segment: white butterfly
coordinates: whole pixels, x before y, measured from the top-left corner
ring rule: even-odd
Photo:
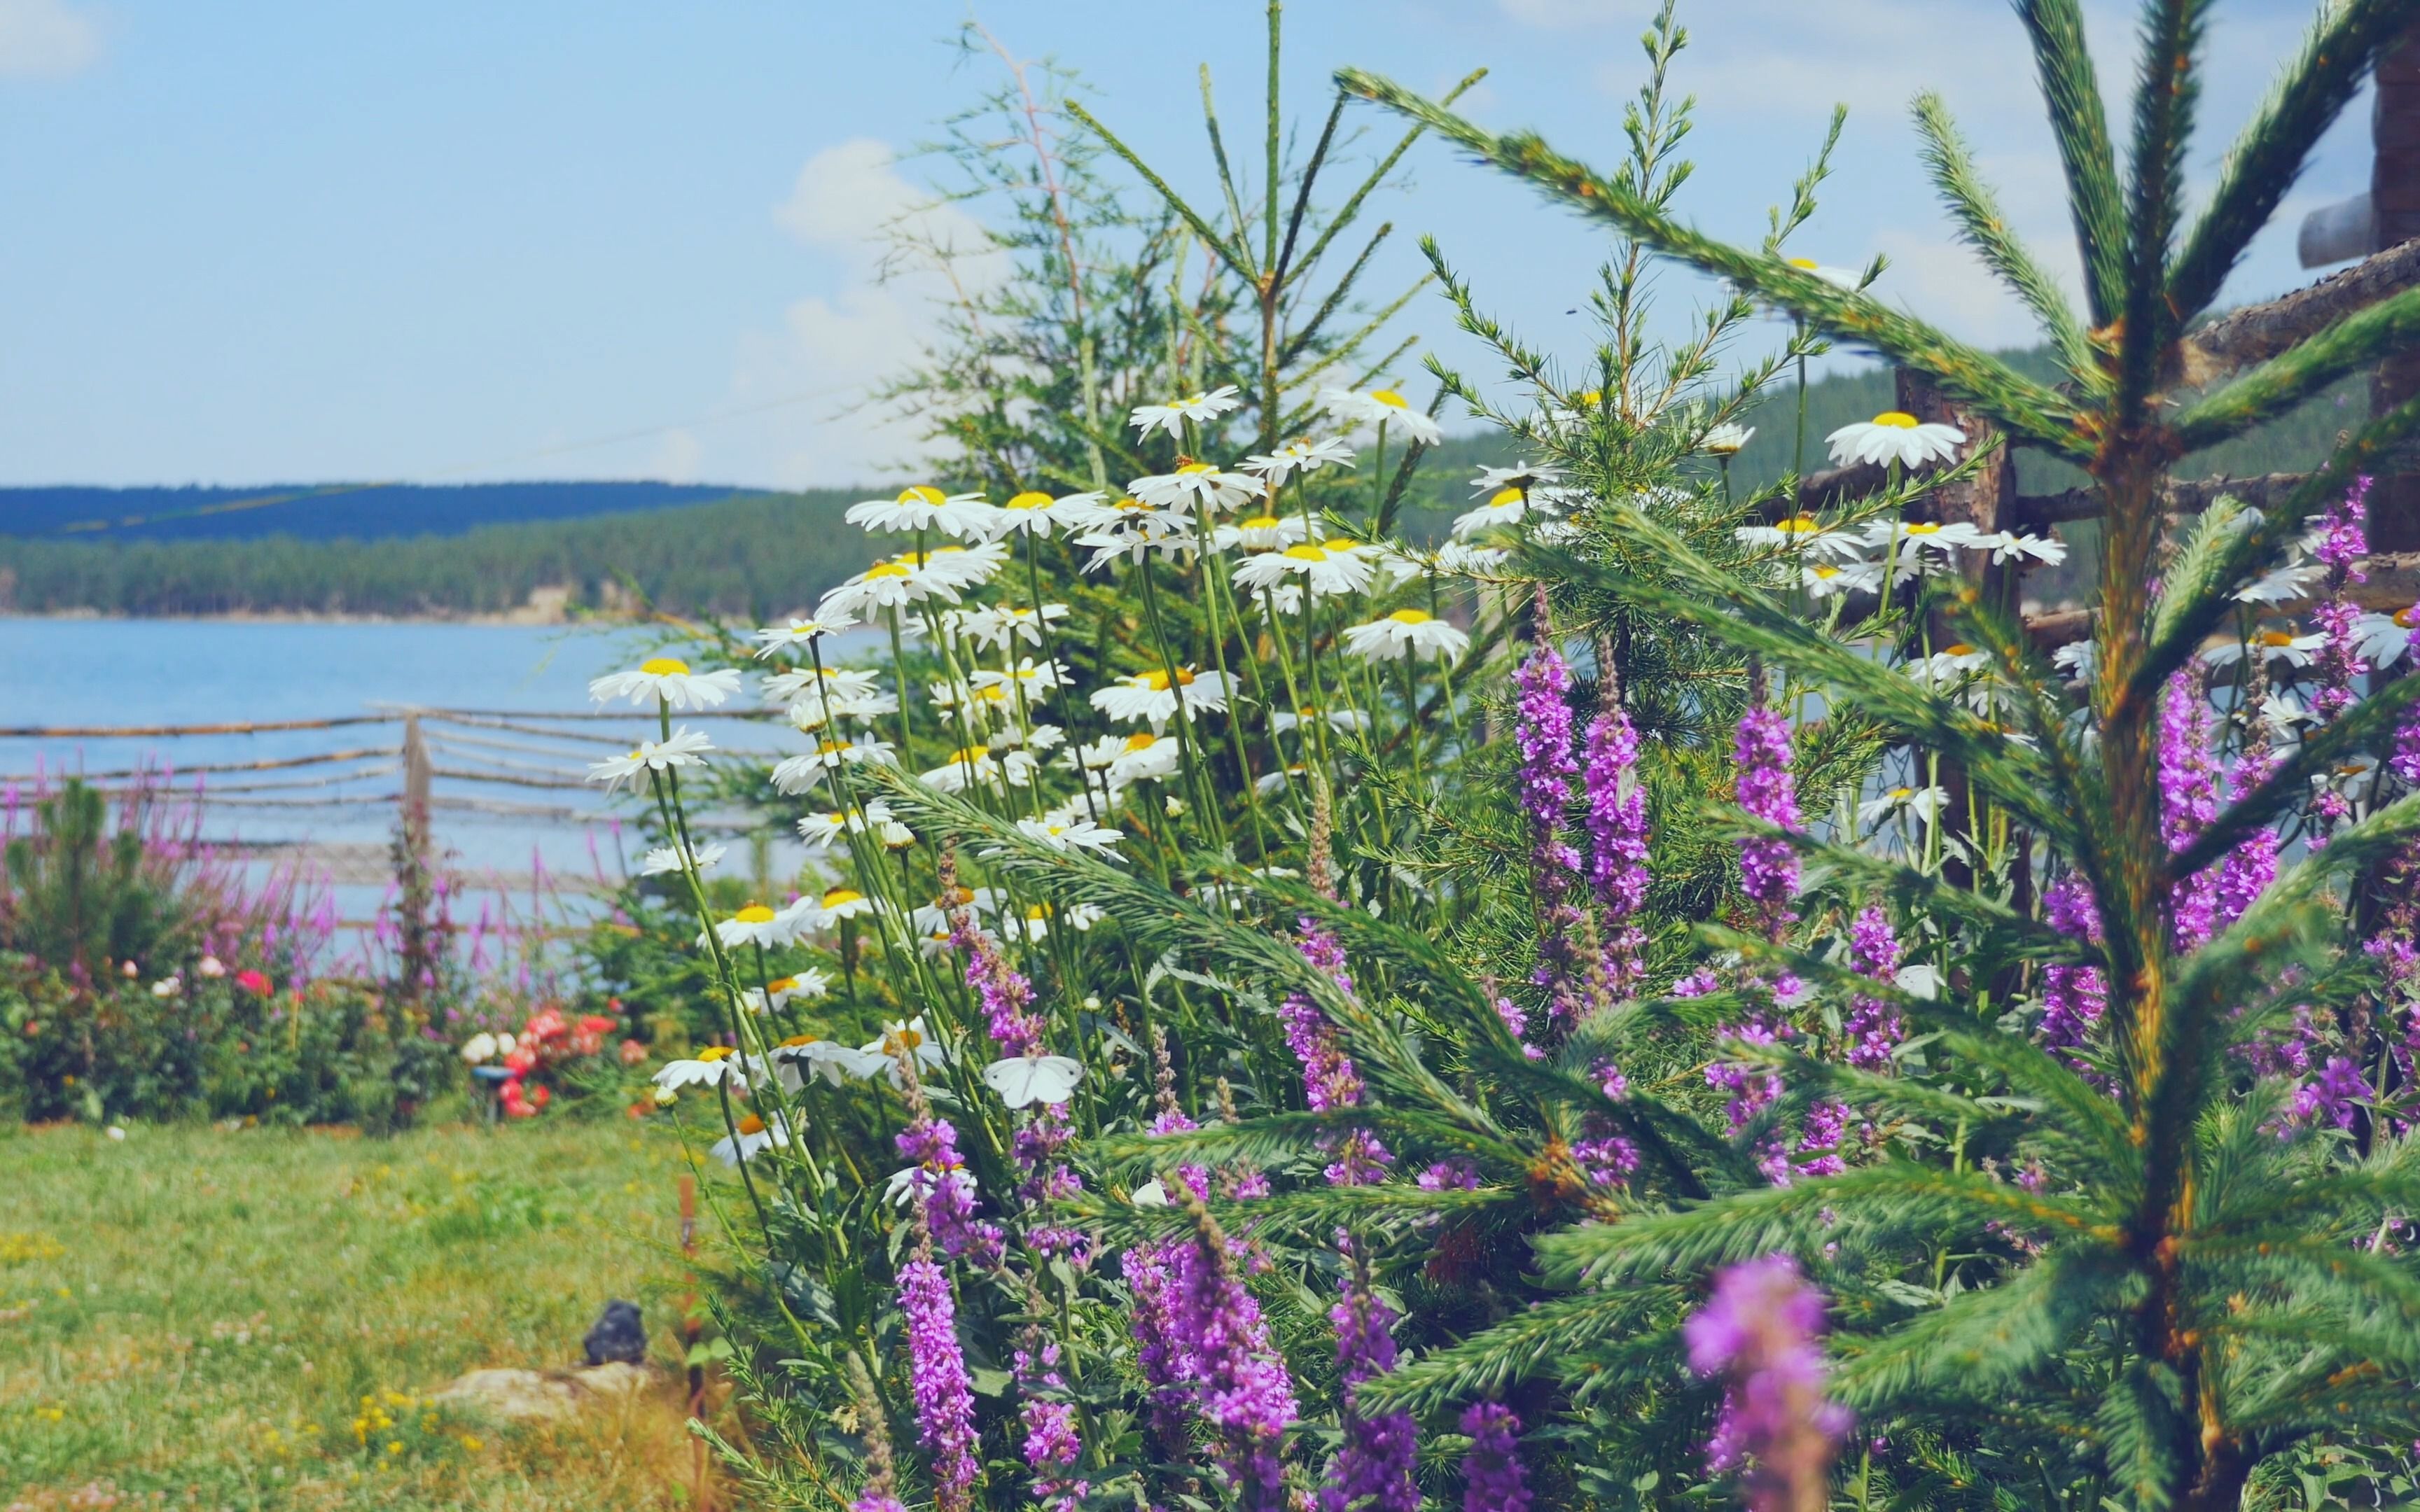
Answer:
[[[1170,1198],[1161,1180],[1155,1179],[1133,1192],[1131,1198],[1133,1205],[1140,1208],[1163,1208],[1171,1206]]]
[[[1000,1094],[1010,1108],[1021,1108],[1036,1101],[1054,1105],[1067,1102],[1082,1074],[1082,1068],[1078,1061],[1062,1056],[1043,1056],[1007,1057],[985,1067],[983,1072],[984,1083]]]

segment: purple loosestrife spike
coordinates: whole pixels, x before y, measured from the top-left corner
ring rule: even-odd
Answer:
[[[2231,851],[2219,867],[2214,900],[2214,927],[2222,930],[2233,923],[2273,882],[2278,869],[2279,844],[2275,832],[2264,826],[2248,836]],[[2273,777],[2279,763],[2265,718],[2256,718],[2245,735],[2245,748],[2229,777],[2232,796],[2239,801]]]
[[[1530,1512],[1532,1498],[1519,1455],[1518,1437],[1520,1419],[1501,1404],[1483,1402],[1471,1405],[1462,1415],[1459,1427],[1472,1442],[1463,1462],[1466,1489],[1463,1512]]]
[[[1338,1353],[1342,1396],[1342,1441],[1319,1496],[1320,1512],[1419,1512],[1420,1498],[1414,1477],[1418,1456],[1418,1429],[1408,1412],[1363,1417],[1354,1400],[1360,1383],[1394,1369],[1398,1351],[1390,1332],[1397,1315],[1373,1289],[1367,1269],[1346,1232],[1339,1228],[1335,1241],[1346,1262],[1340,1303],[1328,1315],[1338,1331]]]
[[[2366,553],[2366,497],[2372,479],[2359,475],[2344,497],[2326,510],[2314,557],[2324,565],[2323,600],[2314,613],[2315,628],[2325,638],[2315,660],[2311,711],[2322,726],[2337,718],[2358,701],[2352,686],[2365,670],[2354,627],[2362,610],[2347,592],[2351,583],[2367,581],[2360,563]]]
[[[2347,1057],[2330,1057],[2317,1076],[2297,1090],[2291,1108],[2292,1120],[2307,1127],[2325,1121],[2340,1129],[2351,1129],[2359,1107],[2369,1100],[2370,1089],[2358,1066]]]
[[[1613,990],[1626,992],[1635,985],[1641,969],[1638,954],[1646,940],[1635,918],[1643,904],[1651,879],[1645,791],[1636,779],[1639,739],[1625,712],[1616,709],[1599,715],[1589,729],[1584,780],[1591,849],[1589,876],[1601,910],[1605,974]]]
[[[954,1125],[935,1118],[918,1091],[917,1111],[908,1127],[893,1138],[898,1150],[916,1165],[908,1180],[909,1194],[921,1205],[924,1225],[952,1258],[964,1257],[978,1270],[989,1270],[1000,1262],[1003,1240],[1000,1227],[977,1218],[976,1185],[958,1153]]]
[[[1359,1105],[1364,1086],[1352,1060],[1342,1053],[1335,1028],[1308,996],[1295,992],[1281,1001],[1280,1012],[1287,1041],[1302,1066],[1307,1102],[1313,1111],[1327,1111]],[[1381,1180],[1393,1156],[1373,1134],[1357,1128],[1326,1147],[1339,1157],[1325,1173],[1332,1185],[1362,1185]],[[1342,944],[1307,915],[1298,920],[1299,949],[1307,963],[1332,980],[1348,995],[1354,991]]]
[[[1173,1318],[1177,1339],[1188,1354],[1197,1409],[1220,1440],[1219,1458],[1244,1512],[1279,1512],[1285,1503],[1279,1450],[1298,1412],[1290,1378],[1273,1350],[1257,1303],[1240,1282],[1230,1242],[1197,1197],[1188,1196],[1186,1203],[1198,1227],[1195,1241],[1173,1245]]]
[[[1748,816],[1793,832],[1802,827],[1792,768],[1791,733],[1785,717],[1777,711],[1755,704],[1743,716],[1736,732],[1734,748],[1738,805]],[[1799,865],[1795,849],[1779,838],[1757,837],[1741,841],[1743,886],[1769,935],[1777,939],[1782,927],[1794,918],[1788,908],[1797,890]]]
[[[1851,1427],[1851,1414],[1823,1396],[1825,1366],[1819,1340],[1824,1324],[1823,1297],[1804,1280],[1792,1257],[1775,1255],[1727,1268],[1716,1275],[1710,1300],[1683,1327],[1691,1367],[1702,1377],[1725,1377],[1727,1386],[1720,1419],[1706,1447],[1711,1471],[1740,1471],[1742,1497],[1752,1512],[1819,1512],[1826,1505],[1828,1471],[1836,1442]]]
[[[2409,786],[2420,788],[2420,705],[2407,710],[2387,764],[2391,772]],[[2406,641],[2406,654],[2412,658],[2415,668],[2420,668],[2420,602],[2415,602],[2405,613],[2412,627]]]
[[[1573,900],[1581,861],[1578,851],[1561,838],[1562,820],[1571,796],[1570,779],[1580,770],[1574,757],[1574,717],[1567,700],[1572,682],[1569,667],[1544,631],[1542,618],[1540,640],[1516,674],[1515,743],[1519,757],[1515,789],[1532,832],[1532,885],[1538,918],[1538,961],[1532,982],[1545,991],[1555,1028],[1567,1030],[1582,1010],[1580,977],[1587,964],[1577,960],[1575,934],[1582,913]]]
[[[2043,1013],[2038,1031],[2044,1046],[2066,1053],[2083,1045],[2106,1007],[2105,984],[2097,967],[2055,963],[2044,965],[2042,980]],[[2043,895],[2044,919],[2060,933],[2095,944],[2102,942],[2101,922],[2090,888],[2079,872],[2067,872],[2052,883]],[[2083,1064],[2077,1057],[2068,1054],[2061,1056],[2073,1068]]]
[[[1145,1381],[1152,1429],[1166,1455],[1181,1458],[1187,1443],[1182,1413],[1189,1396],[1192,1364],[1180,1335],[1173,1278],[1168,1262],[1171,1246],[1142,1245],[1125,1251],[1120,1263],[1132,1298],[1132,1330],[1138,1345],[1137,1362]]]
[[[2211,719],[2198,675],[2190,668],[2171,677],[2161,704],[2157,758],[2164,838],[2172,853],[2187,847],[2215,817],[2217,769],[2211,748]],[[2172,898],[2174,945],[2180,951],[2196,949],[2211,936],[2216,913],[2217,877],[2208,869],[2175,884]]]
[[[1886,1002],[1873,997],[1854,996],[1842,1027],[1847,1061],[1852,1067],[1873,1072],[1887,1072],[1893,1064],[1892,1053],[1904,1036],[1900,1015]],[[1858,913],[1850,929],[1851,966],[1857,974],[1881,982],[1895,982],[1901,951],[1885,910],[1871,904]]]
[[[937,1505],[943,1512],[966,1512],[979,1470],[974,1456],[976,1432],[970,1378],[955,1331],[954,1304],[947,1279],[930,1257],[928,1242],[900,1271],[901,1302],[907,1323],[909,1372],[921,1442],[931,1457]]]

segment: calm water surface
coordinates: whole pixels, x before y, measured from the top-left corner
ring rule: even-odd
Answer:
[[[586,681],[630,660],[639,642],[629,632],[434,624],[272,624],[209,621],[0,619],[0,728],[126,727],[316,719],[421,707],[534,714],[591,711]],[[0,735],[0,779],[20,791],[67,773],[109,774],[145,767],[167,770],[178,792],[204,789],[206,834],[248,846],[306,841],[339,857],[338,911],[356,921],[374,912],[384,889],[365,873],[395,825],[399,724],[377,723],[321,730],[188,736]],[[634,710],[626,720],[558,723],[559,736],[427,722],[433,760],[442,774],[435,783],[434,832],[466,878],[490,894],[522,895],[539,874],[619,880],[625,839],[617,806],[592,792],[542,785],[577,779],[585,762],[625,748],[646,717]],[[774,750],[788,733],[776,726],[723,719],[706,724],[722,747]],[[356,760],[248,772],[192,770],[363,749],[373,753]]]

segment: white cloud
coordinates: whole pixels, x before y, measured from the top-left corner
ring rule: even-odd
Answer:
[[[99,60],[102,51],[101,28],[89,15],[70,8],[63,0],[0,0],[0,77],[63,77],[82,71]]]
[[[743,471],[791,486],[868,481],[912,458],[915,437],[897,415],[864,408],[863,395],[915,357],[936,327],[939,302],[994,286],[1010,272],[1008,255],[991,248],[981,224],[957,207],[942,203],[897,173],[891,148],[877,139],[859,138],[824,149],[809,160],[773,218],[802,245],[823,255],[831,275],[828,291],[803,296],[784,310],[778,332],[752,332],[743,340],[733,385],[736,399],[765,404],[805,393],[828,396],[774,412],[759,433],[760,455],[737,467],[716,460],[717,474]],[[930,254],[937,251],[954,257],[946,272]]]

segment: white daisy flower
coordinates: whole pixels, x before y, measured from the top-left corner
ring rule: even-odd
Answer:
[[[1269,772],[1255,779],[1255,792],[1264,796],[1271,795],[1293,783],[1307,777],[1307,767],[1301,764],[1294,764],[1280,770]]]
[[[496,1036],[489,1031],[480,1031],[464,1041],[458,1052],[464,1062],[473,1065],[480,1065],[495,1057],[500,1053]]]
[[[749,988],[744,993],[752,1012],[761,1015],[770,1010],[778,1010],[794,1001],[805,1003],[817,1001],[829,995],[830,978],[823,972],[810,968],[793,975],[771,980],[762,989]]]
[[[1102,495],[1088,491],[1055,498],[1040,491],[1029,490],[1015,495],[996,511],[991,525],[990,537],[996,541],[1020,532],[1048,539],[1057,528],[1101,502]]]
[[[894,822],[888,803],[876,798],[861,808],[811,814],[797,821],[796,830],[813,853],[821,854],[830,849],[845,834],[864,834]]]
[[[1863,534],[1868,548],[1878,556],[1891,549],[1895,540],[1901,559],[1913,552],[1931,552],[1944,563],[1953,561],[1958,550],[1982,548],[1988,540],[1972,523],[1962,521],[1944,522],[1877,519],[1867,522]]]
[[[970,674],[970,684],[977,690],[995,688],[1007,689],[1018,694],[1030,704],[1040,702],[1049,693],[1067,685],[1067,670],[1056,661],[1036,662],[1032,657],[1025,657],[1012,670],[983,669]]]
[[[1457,538],[1466,538],[1487,529],[1516,524],[1529,512],[1529,501],[1526,492],[1520,488],[1507,487],[1497,491],[1481,505],[1456,517],[1451,526],[1451,534]]]
[[[896,760],[892,743],[862,733],[849,742],[825,738],[812,753],[786,758],[773,768],[769,779],[777,791],[793,797],[812,790],[823,773],[846,764],[892,764]]]
[[[1091,528],[1074,538],[1077,544],[1094,548],[1094,555],[1086,564],[1086,571],[1097,571],[1122,559],[1138,563],[1155,550],[1165,557],[1194,549],[1199,544],[1188,517],[1179,512],[1161,510],[1130,496],[1094,509],[1090,515]]]
[[[2089,681],[2094,674],[2096,660],[2093,641],[2088,638],[2059,646],[2053,654],[2052,658],[2054,666],[2067,673],[2071,680]]]
[[[1339,437],[1312,440],[1305,439],[1290,441],[1271,454],[1252,454],[1241,466],[1242,471],[1260,476],[1269,486],[1280,485],[1295,472],[1307,474],[1329,464],[1352,469],[1356,464],[1357,454],[1350,444]]]
[[[641,742],[626,755],[590,764],[586,780],[606,782],[609,792],[645,772],[666,772],[681,767],[705,765],[703,753],[713,750],[708,735],[681,727],[661,742]]]
[[[1071,611],[1067,604],[1050,603],[1037,610],[1030,608],[1004,606],[965,611],[959,622],[961,633],[980,649],[1004,649],[1013,639],[1036,647],[1043,643],[1043,625],[1065,619]]]
[[[1931,822],[1944,810],[1947,796],[1945,790],[1935,785],[1918,789],[1902,786],[1885,791],[1859,805],[1856,813],[1860,824],[1873,825],[1902,812],[1913,814],[1921,821]]]
[[[2264,698],[2260,706],[2260,717],[2274,731],[2285,732],[2301,723],[2313,721],[2315,717],[2291,690],[2273,690]]]
[[[818,702],[827,696],[836,702],[876,697],[878,690],[877,674],[872,671],[825,667],[820,671],[811,667],[765,676],[762,682],[762,695],[768,703]]]
[[[1919,422],[1915,416],[1896,410],[1878,414],[1872,422],[1852,424],[1831,433],[1826,440],[1835,465],[1896,464],[1912,469],[1952,459],[1966,439],[1965,433],[1950,425]]]
[[[594,679],[588,687],[592,700],[600,703],[626,698],[635,704],[653,697],[675,710],[688,710],[719,706],[739,689],[740,673],[735,669],[723,669],[703,673],[692,673],[685,661],[669,656],[650,658],[635,669]]]
[[[1323,709],[1315,705],[1307,705],[1297,711],[1273,710],[1270,715],[1271,729],[1278,733],[1292,733],[1306,723],[1325,723],[1334,730],[1348,733],[1368,729],[1371,720],[1361,711],[1350,708]]]
[[[1755,433],[1754,427],[1727,423],[1711,426],[1699,440],[1698,450],[1702,454],[1718,457],[1728,457],[1735,455],[1744,449]]]
[[[2309,666],[2313,655],[2326,645],[2326,635],[2318,633],[2296,635],[2288,630],[2271,629],[2255,632],[2250,639],[2250,649],[2259,655],[2266,664],[2283,663],[2297,668]],[[2242,641],[2230,640],[2207,648],[2201,654],[2202,662],[2212,667],[2234,666],[2242,660],[2247,648]]]
[[[1155,429],[1161,429],[1173,438],[1181,438],[1182,424],[1187,420],[1201,424],[1239,408],[1242,402],[1235,385],[1224,385],[1215,390],[1174,398],[1163,404],[1139,406],[1130,412],[1130,423],[1138,429],[1139,437],[1146,437]]]
[[[2420,620],[2420,606],[2413,606],[2392,614],[2364,613],[2357,618],[2352,627],[2357,656],[2381,671],[2393,666],[2412,648],[2415,620]]]
[[[1235,567],[1234,582],[1255,592],[1276,587],[1291,578],[1300,578],[1316,595],[1364,592],[1371,583],[1374,567],[1346,542],[1340,551],[1333,543],[1314,545],[1305,541],[1282,549],[1251,557]]]
[[[923,781],[944,793],[959,793],[977,783],[1003,782],[1019,787],[1031,784],[1037,763],[1032,755],[1016,749],[996,756],[987,746],[973,746],[957,750],[947,764],[922,773]]]
[[[1123,787],[1138,781],[1164,779],[1177,771],[1181,763],[1181,748],[1177,738],[1145,731],[1127,736],[1122,742],[1113,736],[1105,736],[1087,751],[1088,756],[1109,747],[1109,759],[1104,764],[1111,787]]]
[[[978,586],[989,580],[1008,560],[1009,548],[997,541],[970,546],[940,545],[922,554],[912,552],[903,553],[893,560],[918,572],[957,589]]]
[[[2028,559],[2049,564],[2055,564],[2064,561],[2068,554],[2067,545],[2055,537],[2042,537],[2005,532],[1992,534],[1978,535],[1974,544],[1977,549],[1990,549],[1995,563]]]
[[[1991,656],[1971,645],[1961,642],[1907,664],[1903,670],[1911,679],[1929,687],[1936,688],[1956,683],[1970,675],[1985,671],[1991,666]]]
[[[870,723],[898,713],[897,698],[886,692],[852,697],[809,692],[789,702],[786,712],[791,725],[802,733],[816,734],[837,720],[850,719]],[[769,701],[775,679],[767,679]]]
[[[2240,589],[2231,596],[2239,602],[2268,604],[2289,602],[2304,597],[2309,585],[2321,572],[2321,565],[2296,558]]]
[[[1389,424],[1397,426],[1426,444],[1435,445],[1442,437],[1437,422],[1411,408],[1407,400],[1397,391],[1384,388],[1365,392],[1329,388],[1322,390],[1317,400],[1326,413],[1342,424]]]
[[[1136,478],[1128,484],[1128,493],[1147,503],[1168,509],[1190,508],[1205,515],[1230,510],[1265,493],[1266,486],[1258,479],[1242,473],[1223,471],[1209,463],[1192,462],[1179,466],[1173,473]]]
[[[848,618],[869,620],[879,610],[901,609],[937,597],[954,604],[959,596],[958,586],[939,574],[923,571],[903,560],[894,559],[879,562],[828,592],[819,603],[815,616],[820,619]]]
[[[1041,819],[1027,818],[1017,821],[1017,828],[1030,838],[1063,852],[1087,852],[1107,858],[1115,858],[1118,844],[1125,838],[1121,830],[1101,825],[1088,819],[1053,816]]]
[[[1792,257],[1786,260],[1789,266],[1799,270],[1811,273],[1824,281],[1845,288],[1855,289],[1862,285],[1863,272],[1853,269],[1823,265],[1811,258]]]
[[[774,908],[759,903],[752,903],[714,926],[715,938],[728,950],[747,946],[773,949],[794,943],[798,933]]]
[[[902,1057],[911,1057],[920,1069],[945,1065],[949,1058],[942,1046],[929,1032],[923,1015],[919,1015],[903,1023],[895,1021],[886,1023],[881,1037],[860,1048],[869,1054],[878,1054],[891,1063],[891,1076],[895,1086],[900,1082],[895,1062]]]
[[[748,1083],[741,1068],[732,1058],[734,1053],[728,1046],[711,1045],[700,1051],[694,1058],[671,1061],[650,1078],[658,1088],[672,1090],[687,1086],[711,1086],[727,1084],[736,1088],[744,1088]]]
[[[1817,600],[1852,593],[1879,594],[1883,566],[1879,562],[1853,561],[1839,564],[1823,561],[1807,561],[1800,567],[1800,586]],[[1898,575],[1903,581],[1910,574],[1903,570]]]
[[[686,856],[683,847],[676,844],[651,848],[644,855],[639,873],[644,876],[667,874],[683,871],[685,860],[692,862],[696,871],[702,874],[716,866],[725,854],[727,847],[721,843],[709,843]]]
[[[1734,538],[1747,546],[1783,549],[1825,557],[1844,562],[1862,559],[1866,554],[1866,544],[1856,532],[1833,528],[1808,515],[1797,514],[1773,524],[1741,527],[1733,530]]]
[[[768,1148],[784,1147],[789,1143],[788,1132],[777,1113],[770,1122],[752,1112],[735,1122],[736,1134],[728,1134],[710,1147],[710,1155],[727,1165],[736,1166]]]
[[[901,491],[893,500],[868,500],[852,505],[845,514],[845,522],[870,532],[934,531],[961,539],[972,539],[990,531],[998,512],[978,494],[944,496],[939,489],[926,486],[914,486]]]
[[[1181,702],[1187,714],[1224,712],[1233,690],[1228,674],[1179,668],[1172,676],[1164,669],[1120,677],[1112,686],[1093,692],[1090,703],[1112,719],[1124,721],[1148,721],[1157,730],[1176,716]]]
[[[811,1035],[791,1037],[773,1048],[769,1056],[784,1086],[793,1092],[802,1090],[805,1075],[817,1075],[835,1088],[842,1085],[845,1077],[867,1078],[884,1068],[888,1062],[883,1057]]]
[[[782,626],[761,627],[753,635],[760,647],[753,655],[759,658],[768,657],[783,649],[811,643],[823,636],[849,628],[857,623],[852,619],[819,620],[792,617]]]
[[[1214,545],[1223,549],[1233,549],[1239,547],[1248,551],[1279,549],[1303,540],[1309,532],[1309,525],[1299,514],[1289,514],[1284,516],[1258,515],[1216,526],[1212,537]]]
[[[1484,467],[1469,485],[1474,495],[1492,495],[1503,489],[1510,488],[1528,493],[1558,483],[1563,476],[1563,469],[1550,464],[1523,462],[1511,467]]]
[[[852,887],[838,886],[828,889],[815,900],[815,911],[819,921],[828,923],[868,917],[876,911],[875,902]]]
[[[1348,651],[1372,661],[1400,659],[1417,655],[1449,660],[1460,657],[1470,646],[1467,633],[1420,609],[1402,608],[1378,620],[1348,628],[1342,633]]]

